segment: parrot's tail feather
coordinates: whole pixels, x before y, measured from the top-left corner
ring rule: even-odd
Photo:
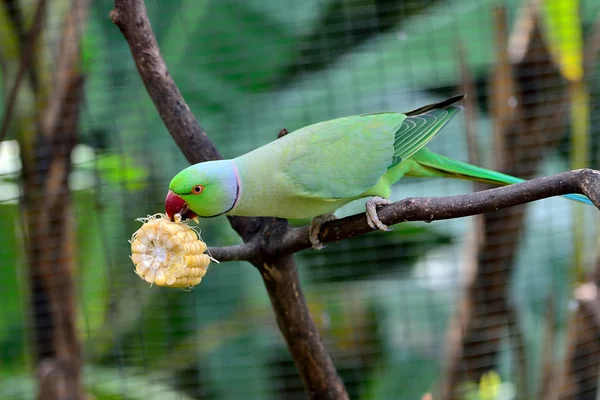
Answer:
[[[412,157],[412,160],[418,163],[420,168],[415,169],[407,174],[408,176],[429,177],[447,177],[497,185],[508,185],[523,182],[526,180],[509,175],[479,167],[463,162],[451,159],[437,154],[426,148],[423,148]],[[594,205],[587,197],[579,194],[570,194],[562,196],[568,199],[592,205]]]
[[[457,95],[445,100],[438,103],[428,105],[404,113],[408,116],[413,116],[420,115],[429,111],[437,109],[445,109],[454,104],[458,102],[463,100],[467,95]]]
[[[591,205],[595,206],[594,203],[589,200],[586,196],[579,194],[567,194],[569,195],[564,195],[563,197],[576,201]]]

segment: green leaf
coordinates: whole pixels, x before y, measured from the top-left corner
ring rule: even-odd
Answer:
[[[480,380],[479,387],[479,394],[481,400],[493,400],[497,399],[500,388],[502,382],[500,376],[497,372],[493,371],[488,372],[483,374]]]
[[[580,11],[580,4],[578,0],[546,0],[541,2],[542,11],[541,13],[546,40],[552,55],[562,74],[568,81],[580,81],[583,77],[583,45],[582,22],[579,15]]]
[[[100,172],[101,177],[114,184],[125,184],[125,187],[129,190],[138,190],[147,186],[147,171],[139,165],[134,159],[124,154],[108,154],[100,157],[97,161],[97,166]]]
[[[76,164],[79,169],[92,171],[96,168],[101,178],[116,186],[122,186],[131,191],[141,190],[147,186],[148,172],[136,160],[126,154],[108,153],[98,157],[95,161],[88,161]]]

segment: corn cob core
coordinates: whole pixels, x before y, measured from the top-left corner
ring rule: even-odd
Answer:
[[[141,228],[132,235],[131,244],[131,258],[135,266],[135,273],[147,282],[161,286],[183,288],[190,288],[200,283],[206,272],[211,260],[210,256],[204,253],[207,247],[194,230],[186,224],[179,221],[173,222],[165,215],[159,214],[138,220],[144,222]]]

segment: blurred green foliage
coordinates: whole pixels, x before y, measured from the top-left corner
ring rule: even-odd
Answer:
[[[201,285],[190,292],[149,287],[133,273],[127,240],[140,225],[134,219],[161,211],[168,180],[187,164],[167,133],[141,83],[124,39],[108,17],[112,1],[93,1],[82,57],[86,76],[86,96],[81,118],[81,144],[76,151],[72,181],[77,227],[79,324],[86,356],[86,388],[99,399],[184,398],[233,399],[304,398],[303,389],[274,320],[260,277],[249,265],[239,263],[213,264]],[[237,155],[275,139],[281,127],[291,130],[324,119],[371,111],[412,109],[457,91],[459,75],[458,43],[465,45],[468,64],[476,74],[482,91],[494,61],[492,12],[495,5],[506,4],[513,18],[521,1],[468,0],[426,1],[373,0],[239,1],[164,0],[147,2],[150,18],[171,73],[193,111],[226,158]],[[402,224],[390,233],[375,233],[330,246],[322,252],[304,251],[297,258],[311,311],[353,399],[414,399],[434,387],[440,375],[446,329],[465,273],[462,267],[468,244],[469,218],[432,224]],[[559,329],[565,329],[568,288],[567,269],[571,253],[569,204],[558,198],[530,205],[511,297],[521,312],[531,360],[539,359],[541,323],[548,295],[557,297]],[[0,398],[30,398],[34,387],[30,375],[27,286],[24,274],[23,232],[16,199],[0,204],[0,377]],[[411,181],[399,184],[393,198],[420,195],[435,196],[469,192],[472,186],[463,182]],[[431,146],[453,158],[467,159],[463,125],[458,117]],[[240,243],[223,217],[201,222],[203,239],[212,246]],[[489,161],[491,127],[484,108],[478,124],[482,158]],[[587,32],[600,8],[596,0],[582,1],[583,30]],[[541,174],[567,169],[568,160],[559,154],[549,156]],[[0,182],[0,191],[8,190],[20,168],[15,166]],[[338,213],[344,215],[361,211],[362,204],[350,204]],[[597,101],[600,90],[597,79],[590,83],[590,96]],[[503,381],[510,380],[509,361],[502,363]]]

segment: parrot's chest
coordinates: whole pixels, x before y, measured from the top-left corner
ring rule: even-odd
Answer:
[[[351,199],[324,199],[299,195],[294,193],[286,193],[279,190],[271,190],[265,188],[243,193],[242,191],[238,205],[227,215],[248,216],[255,216],[274,217],[290,219],[297,219],[310,218],[331,212],[351,201]]]
[[[227,214],[239,216],[259,216],[297,219],[310,218],[333,211],[347,203],[353,199],[331,199],[312,196],[304,193],[283,174],[276,170],[268,170],[259,175],[255,174],[247,177],[242,176],[240,188],[240,196],[236,206]]]
[[[297,219],[310,218],[331,212],[355,199],[355,197],[347,198],[329,198],[307,193],[306,188],[290,176],[286,171],[291,159],[289,155],[283,157],[281,152],[271,151],[266,146],[235,160],[239,172],[240,182],[240,195],[236,206],[227,215],[276,217],[290,219]],[[319,170],[313,173],[318,174]]]

